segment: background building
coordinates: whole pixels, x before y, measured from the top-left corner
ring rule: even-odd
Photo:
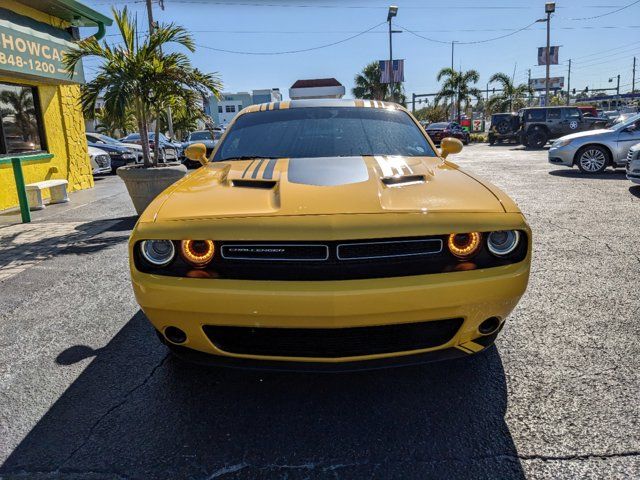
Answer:
[[[67,179],[69,191],[93,187],[93,179],[87,151],[84,122],[79,102],[80,94],[79,84],[85,81],[81,64],[71,76],[64,68],[62,62],[64,54],[73,44],[73,40],[78,37],[78,27],[98,27],[98,39],[104,34],[104,26],[113,23],[110,19],[74,0],[0,0],[0,159],[37,152],[53,154],[52,159],[22,163],[26,184],[51,179]],[[18,200],[12,166],[0,165],[0,210],[17,206]]]
[[[278,101],[282,101],[282,96],[278,88],[253,90],[252,93],[246,92],[229,93],[229,92],[222,93],[222,99],[219,100],[214,97],[209,97],[207,102],[205,102],[205,114],[210,116],[217,125],[227,125],[235,116],[242,109],[250,105]]]

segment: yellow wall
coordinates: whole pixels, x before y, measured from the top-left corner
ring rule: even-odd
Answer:
[[[49,179],[67,179],[69,191],[93,187],[93,178],[88,156],[83,115],[79,103],[80,90],[78,85],[52,85],[0,75],[0,82],[17,83],[36,86],[39,94],[47,149],[55,157],[49,161],[31,163],[22,166],[26,184]],[[0,210],[17,206],[18,201],[12,169],[10,165],[0,165]],[[66,26],[62,20],[43,13],[9,0],[0,0],[0,7],[10,9],[18,13],[58,27]]]

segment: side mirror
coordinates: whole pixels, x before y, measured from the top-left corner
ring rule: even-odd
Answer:
[[[196,143],[188,146],[185,151],[185,154],[187,158],[193,161],[199,161],[203,166],[207,164],[208,160],[206,156],[206,146],[202,143]]]
[[[447,137],[441,140],[440,156],[444,159],[451,154],[455,154],[459,153],[462,149],[463,145],[461,141],[455,138]]]

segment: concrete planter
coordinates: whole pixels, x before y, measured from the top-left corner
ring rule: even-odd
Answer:
[[[146,208],[155,198],[159,194],[172,184],[186,175],[188,169],[183,165],[164,165],[162,166],[145,169],[139,166],[125,166],[117,169],[118,176],[124,181],[131,199],[138,214],[141,214]]]

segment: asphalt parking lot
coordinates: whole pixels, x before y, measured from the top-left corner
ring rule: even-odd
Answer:
[[[529,288],[498,339],[497,347],[474,357],[423,366],[345,374],[283,374],[210,369],[184,364],[169,357],[136,305],[129,283],[126,240],[136,218],[117,176],[100,181],[114,190],[109,196],[76,207],[59,216],[41,220],[39,224],[73,222],[75,236],[66,232],[45,243],[50,254],[0,282],[0,478],[145,479],[288,479],[563,478],[640,478],[640,235],[640,186],[633,188],[621,170],[591,177],[547,164],[545,151],[525,151],[521,147],[476,145],[451,159],[503,188],[520,205],[534,232],[534,256]],[[35,240],[12,246],[18,235],[3,238],[4,248],[39,252]]]

